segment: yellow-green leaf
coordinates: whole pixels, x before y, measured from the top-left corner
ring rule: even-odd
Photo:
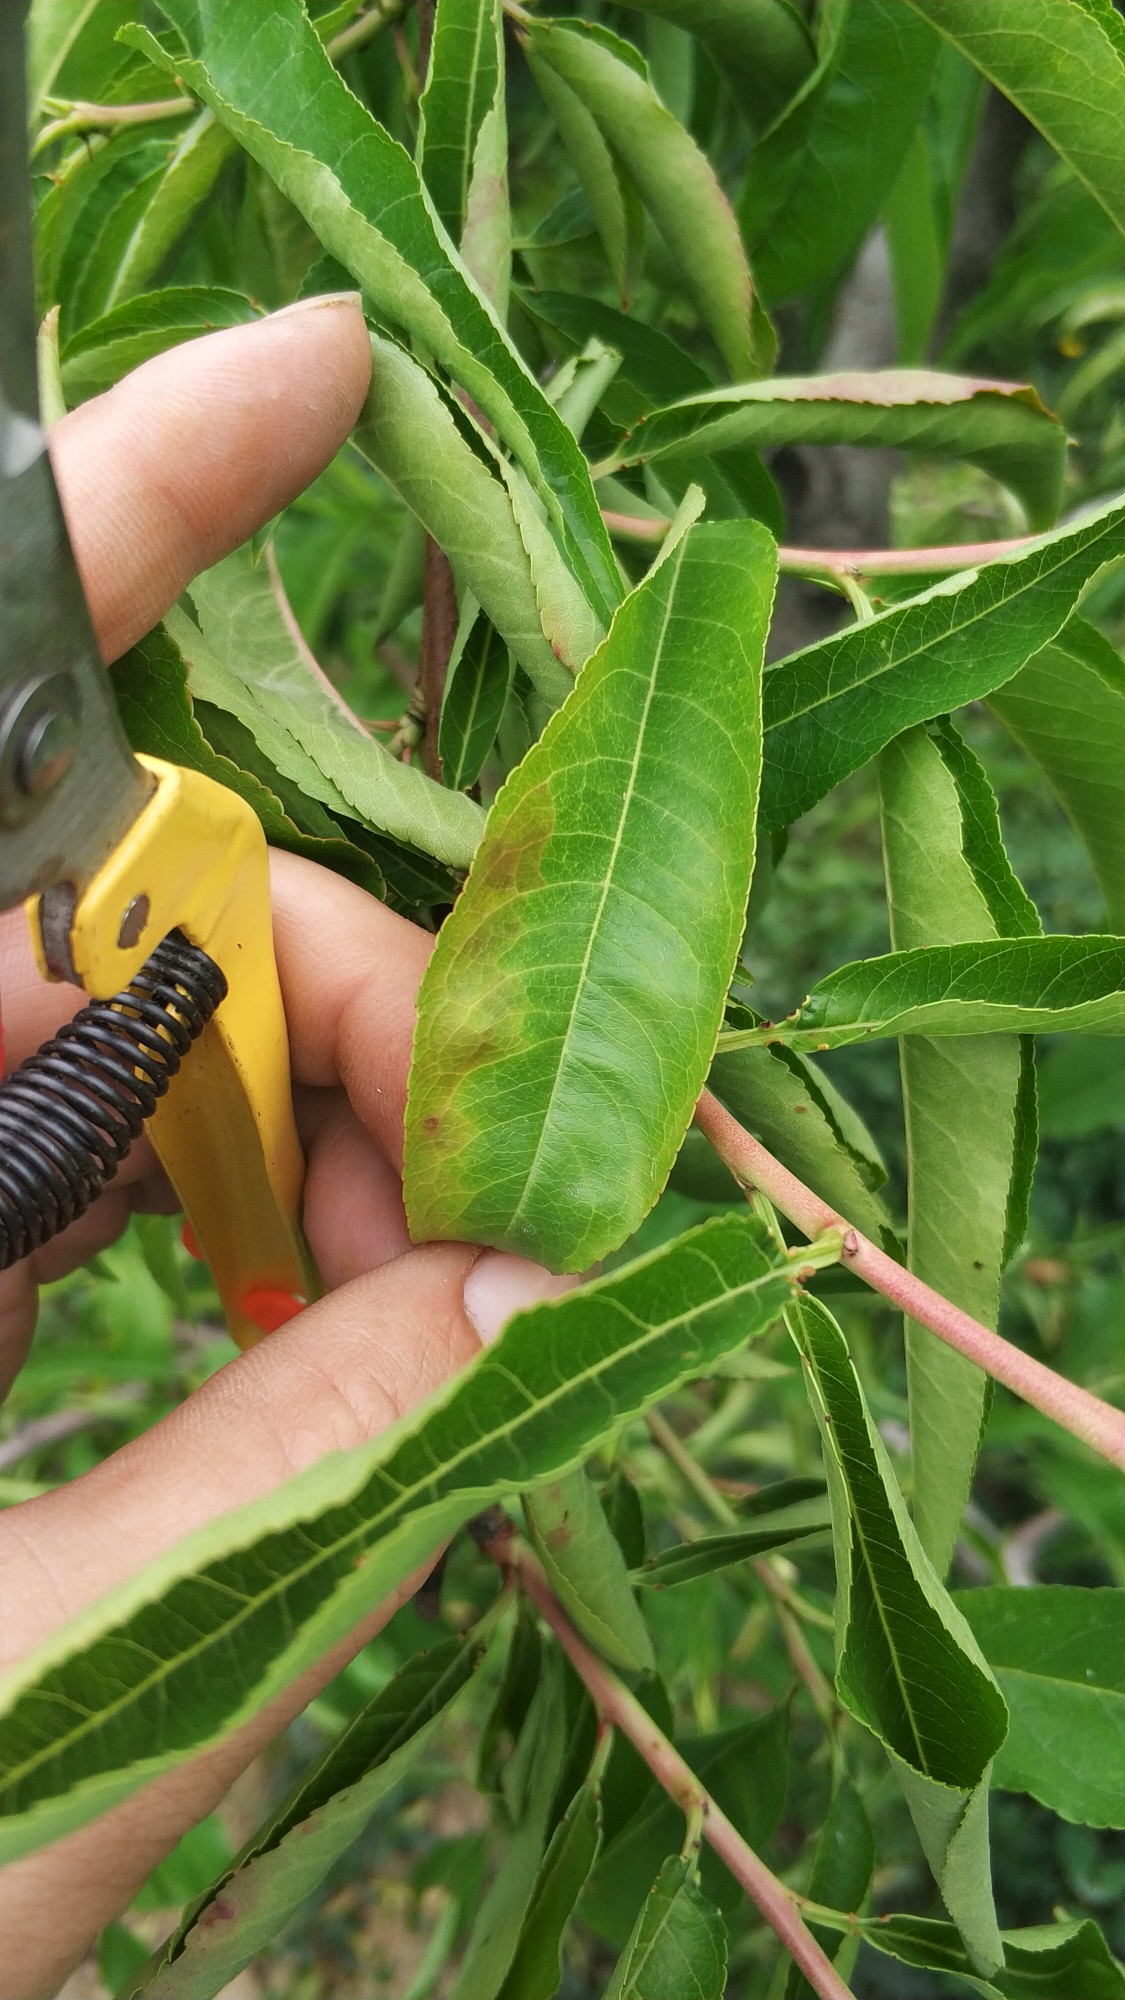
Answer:
[[[407,1110],[405,1172],[408,1213],[415,1238],[456,1237],[510,1247],[565,1269],[580,1269],[625,1239],[660,1193],[706,1075],[741,934],[752,867],[758,770],[760,666],[776,571],[773,540],[756,522],[728,522],[690,528],[630,596],[570,696],[498,796],[465,889],[443,929],[422,987]]]

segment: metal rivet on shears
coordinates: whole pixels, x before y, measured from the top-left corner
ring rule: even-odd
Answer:
[[[122,915],[117,938],[118,948],[128,949],[134,946],[143,935],[148,923],[150,914],[150,898],[143,894],[132,899]]]
[[[54,673],[30,677],[18,685],[0,714],[0,820],[10,825],[19,825],[32,807],[58,785],[71,766],[78,744],[79,729],[77,692],[70,675]]]

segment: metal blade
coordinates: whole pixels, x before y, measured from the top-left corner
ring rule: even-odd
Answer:
[[[89,881],[141,809],[149,788],[146,775],[129,750],[99,653],[64,521],[38,413],[24,69],[24,8],[0,0],[0,910],[57,885],[75,895]]]

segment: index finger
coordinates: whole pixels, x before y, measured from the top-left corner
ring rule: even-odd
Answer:
[[[154,625],[193,577],[236,547],[298,494],[342,446],[364,400],[370,373],[370,345],[358,294],[309,299],[256,322],[216,332],[151,358],[110,390],[64,416],[50,434],[50,453],[74,550],[104,659],[112,661]]]
[[[401,1169],[403,1121],[418,988],[435,939],[397,915],[355,885],[302,858],[271,851],[275,946],[290,1038],[292,1069],[296,1082],[322,1086],[343,1085],[358,1116],[375,1137],[388,1159]]]

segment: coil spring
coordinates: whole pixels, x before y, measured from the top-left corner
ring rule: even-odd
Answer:
[[[0,1085],[0,1271],[37,1250],[83,1214],[110,1181],[228,989],[221,968],[176,930],[163,940],[125,990],[107,1000],[90,1003]]]

